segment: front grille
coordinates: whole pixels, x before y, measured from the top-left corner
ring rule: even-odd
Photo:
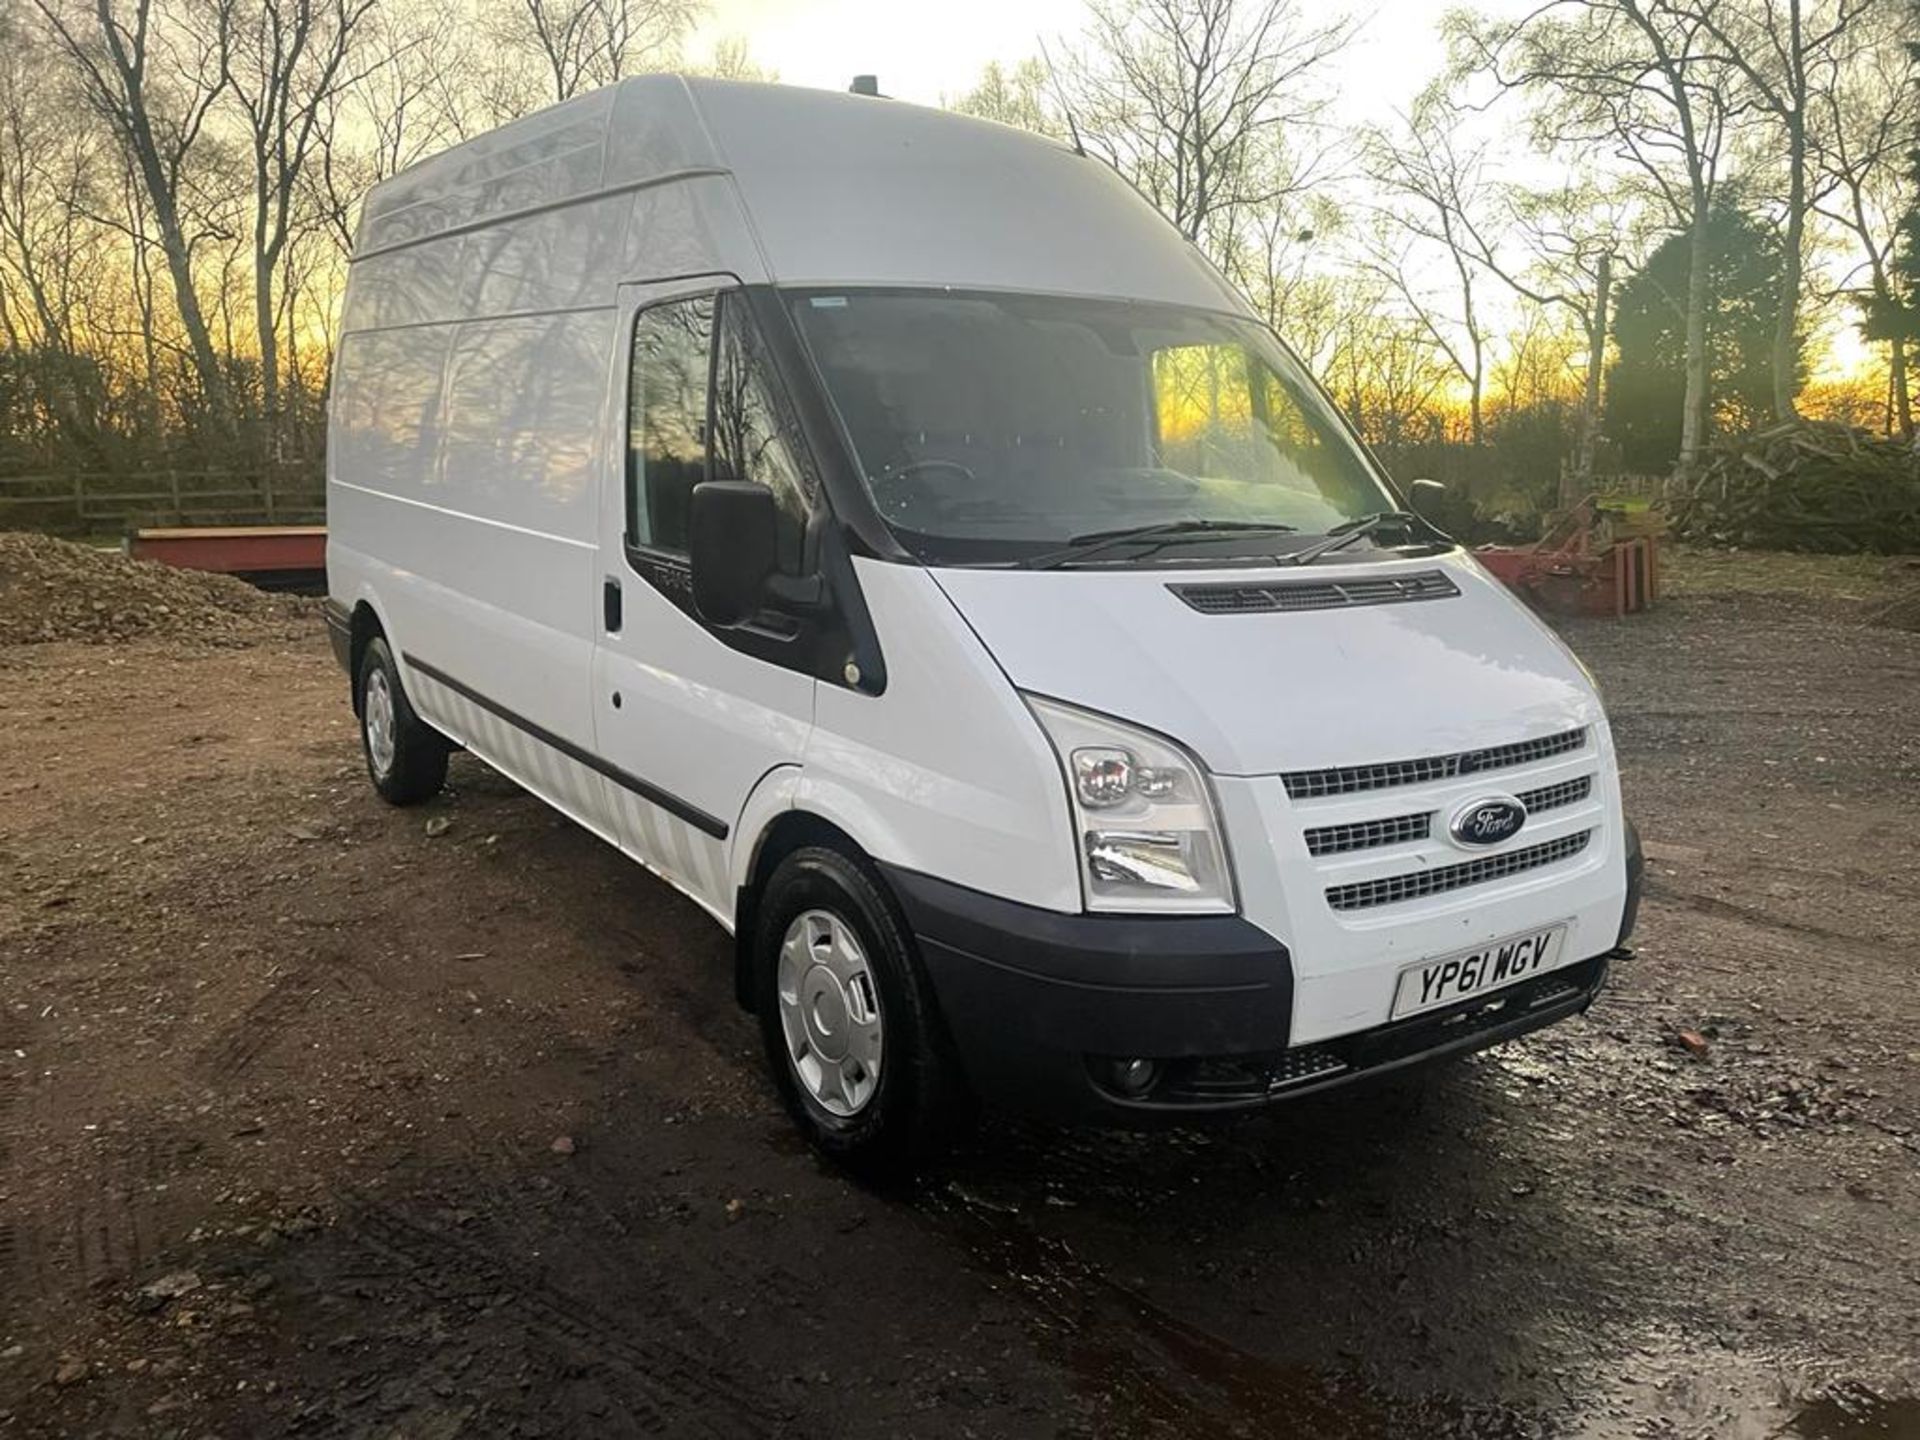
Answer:
[[[1281,1052],[1273,1061],[1268,1073],[1268,1087],[1270,1091],[1283,1089],[1324,1078],[1345,1070],[1348,1063],[1323,1046],[1304,1046]]]
[[[1516,797],[1530,815],[1543,811],[1576,803],[1587,799],[1591,792],[1592,776],[1582,776],[1564,782],[1521,793]]]
[[[1432,811],[1383,819],[1311,828],[1304,833],[1309,854],[1317,857],[1425,839],[1430,835]]]
[[[1291,799],[1315,798],[1425,783],[1533,763],[1582,748],[1586,744],[1587,730],[1583,727],[1551,736],[1456,754],[1374,764],[1283,773],[1281,777]]]
[[[1495,880],[1562,861],[1585,850],[1594,832],[1585,831],[1540,844],[1457,864],[1327,888],[1325,893],[1331,907],[1344,912],[1421,898]]]
[[[1261,584],[1221,585],[1186,584],[1167,587],[1190,607],[1205,614],[1236,614],[1290,612],[1433,600],[1458,596],[1459,592],[1453,581],[1439,570],[1392,576],[1337,580],[1279,581]]]

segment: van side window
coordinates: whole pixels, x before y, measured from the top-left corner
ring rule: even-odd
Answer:
[[[626,539],[630,546],[685,555],[692,488],[706,478],[752,480],[774,490],[781,516],[778,534],[782,569],[799,574],[812,483],[785,418],[785,397],[774,381],[749,309],[738,295],[707,295],[663,303],[643,310],[636,317],[630,375]]]
[[[635,321],[630,378],[626,516],[626,540],[629,545],[685,553],[691,488],[706,477],[708,396],[715,296],[707,295],[664,303],[641,311]]]
[[[793,425],[752,316],[742,298],[732,294],[723,301],[714,374],[712,457],[712,478],[750,480],[773,490],[779,510],[778,543],[782,570],[793,575],[801,572],[803,540],[811,490],[810,476],[792,434]]]

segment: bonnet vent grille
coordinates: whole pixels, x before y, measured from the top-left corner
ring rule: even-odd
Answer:
[[[1452,580],[1441,571],[1434,570],[1388,576],[1329,580],[1276,581],[1258,584],[1186,584],[1167,587],[1194,610],[1214,615],[1303,611],[1403,603],[1456,597],[1460,592]]]

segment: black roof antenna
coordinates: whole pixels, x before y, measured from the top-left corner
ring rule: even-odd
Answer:
[[[880,97],[880,93],[877,76],[872,74],[861,74],[855,76],[849,89],[850,94],[873,97]]]
[[[1084,158],[1087,153],[1082,142],[1070,104],[1061,89],[1044,37],[1037,35],[1036,39],[1048,74],[1049,84],[1067,122],[1074,152]]]

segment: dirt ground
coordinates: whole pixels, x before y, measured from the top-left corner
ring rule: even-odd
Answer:
[[[867,1190],[795,1146],[761,1076],[753,1026],[733,1006],[723,938],[694,908],[464,755],[450,793],[421,812],[386,809],[363,780],[346,693],[316,620],[217,650],[166,638],[0,645],[0,1435],[1127,1437],[1309,1436],[1917,1437],[1920,1427],[1920,636],[1874,619],[1920,572],[1896,562],[1778,564],[1748,557],[1676,567],[1674,598],[1647,618],[1564,627],[1604,683],[1652,873],[1638,949],[1589,1016],[1383,1092],[1304,1103],[1228,1130],[1129,1137],[990,1123],[962,1153],[898,1191]]]

